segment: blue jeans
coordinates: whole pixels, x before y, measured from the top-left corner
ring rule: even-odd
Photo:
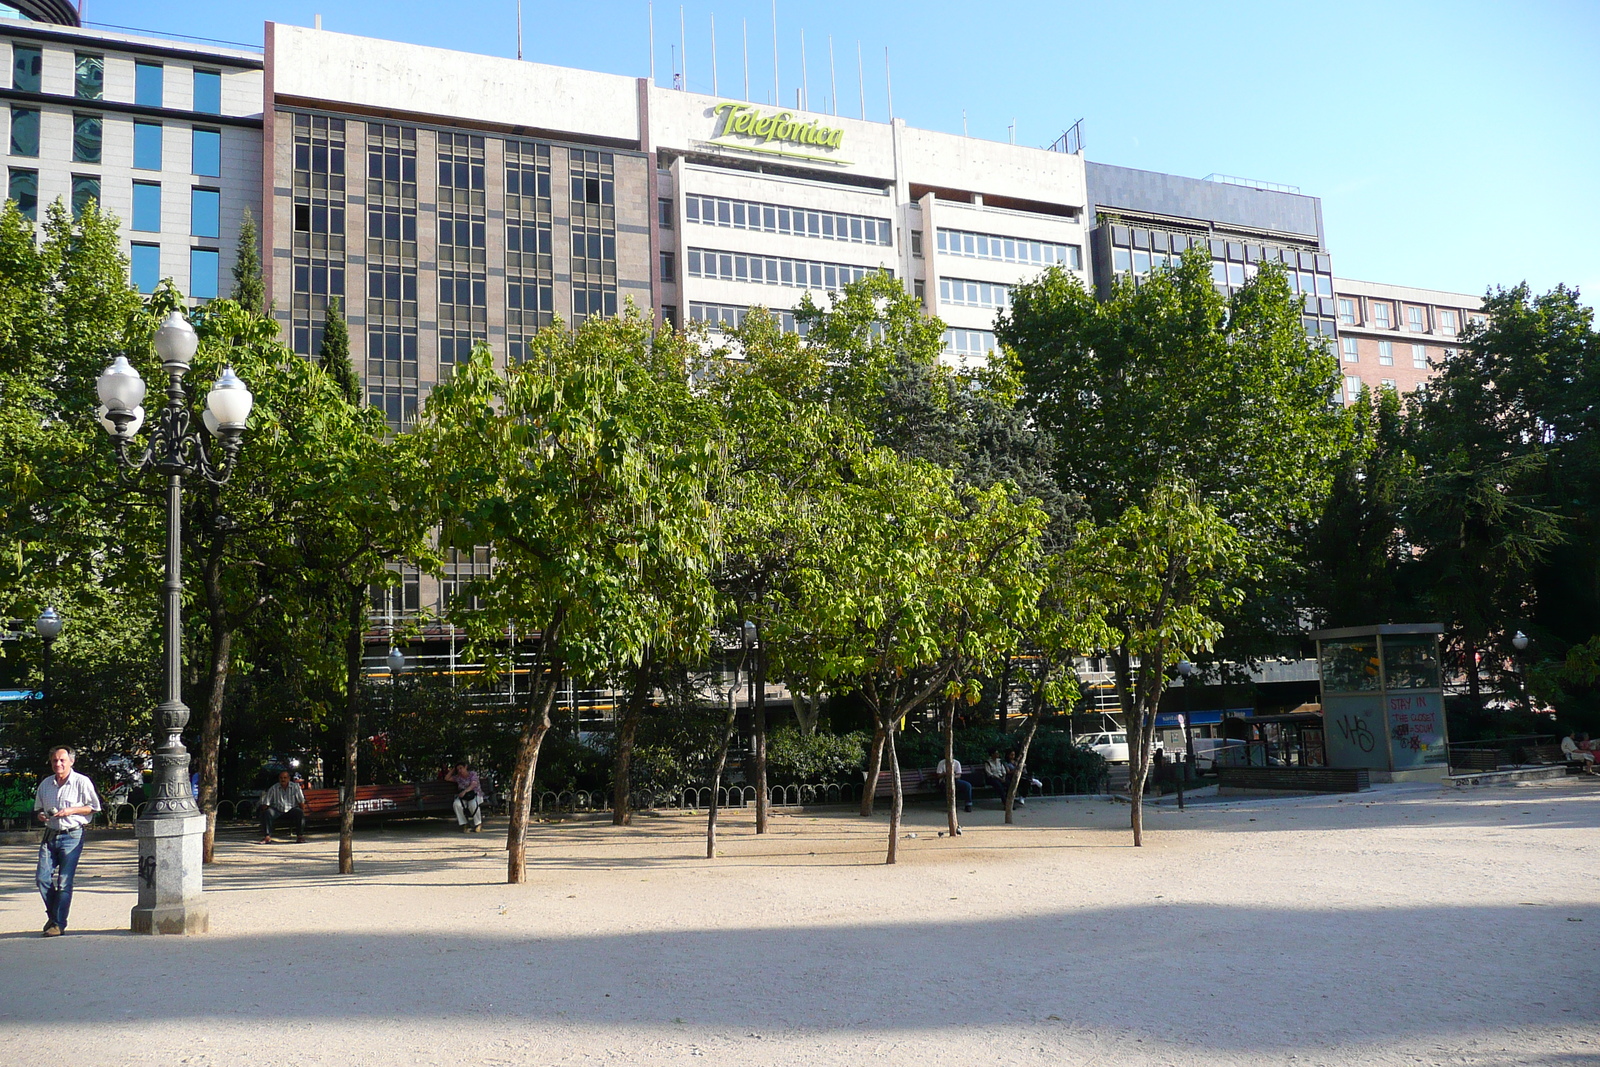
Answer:
[[[82,827],[58,833],[47,831],[46,838],[39,848],[36,881],[47,912],[47,919],[65,932],[73,893],[73,881],[84,843]]]

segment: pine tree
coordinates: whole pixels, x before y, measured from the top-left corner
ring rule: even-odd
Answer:
[[[347,323],[342,313],[341,300],[337,297],[331,297],[328,302],[323,325],[319,362],[322,369],[335,379],[349,403],[356,405],[361,403],[361,386],[350,357],[350,343]]]
[[[249,310],[260,313],[268,313],[265,303],[264,287],[257,229],[251,212],[246,208],[240,230],[233,269],[234,287],[231,295],[233,300]]]

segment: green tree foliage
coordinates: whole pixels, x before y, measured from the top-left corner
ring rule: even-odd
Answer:
[[[356,407],[362,403],[361,385],[351,358],[349,330],[342,309],[342,303],[338,297],[331,297],[328,301],[323,323],[322,338],[318,362],[324,372],[328,374],[339,387],[347,403]]]
[[[236,247],[233,269],[234,286],[230,296],[235,303],[252,312],[265,315],[270,313],[270,308],[266,306],[264,285],[257,227],[250,210],[246,207]]]
[[[716,411],[689,389],[687,370],[690,347],[672,335],[655,335],[641,316],[589,319],[575,332],[552,328],[534,338],[527,358],[498,372],[483,348],[430,398],[418,426],[424,462],[432,465],[426,492],[418,496],[438,520],[445,545],[494,545],[497,564],[491,576],[474,585],[481,607],[456,619],[487,652],[509,630],[535,637],[539,666],[531,675],[512,788],[508,881],[525,880],[525,841],[539,753],[556,693],[569,675],[593,676],[616,664],[637,663],[650,646],[707,643],[714,607],[709,575],[718,539],[706,493],[720,460],[714,434]]]

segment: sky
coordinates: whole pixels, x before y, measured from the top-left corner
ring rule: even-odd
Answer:
[[[1322,199],[1326,234],[1338,276],[1474,294],[1526,280],[1538,293],[1561,283],[1580,287],[1591,307],[1600,291],[1600,3],[1595,0],[1343,0],[1335,4],[1123,0],[1108,4],[1059,0],[902,4],[777,0],[779,93],[791,106],[802,79],[801,32],[812,110],[832,110],[828,42],[833,42],[839,112],[886,120],[891,84],[895,115],[913,126],[1044,147],[1080,118],[1089,160],[1198,177],[1216,173],[1290,185]],[[87,0],[86,21],[259,45],[265,20],[310,26],[319,13],[328,30],[501,56],[517,54],[517,0],[162,0]],[[689,89],[712,92],[711,23],[715,17],[718,87],[725,97],[744,96],[744,33],[748,32],[751,99],[766,103],[774,92],[772,0],[694,2],[681,5],[657,0],[654,7],[655,74],[662,86],[686,66]],[[650,5],[647,0],[523,0],[523,54],[528,60],[634,76],[650,74]]]

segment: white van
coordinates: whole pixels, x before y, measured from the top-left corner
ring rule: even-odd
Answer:
[[[1130,759],[1128,740],[1125,732],[1101,732],[1079,736],[1075,743],[1080,747],[1089,749],[1099,755],[1109,763],[1118,764],[1127,764]]]

